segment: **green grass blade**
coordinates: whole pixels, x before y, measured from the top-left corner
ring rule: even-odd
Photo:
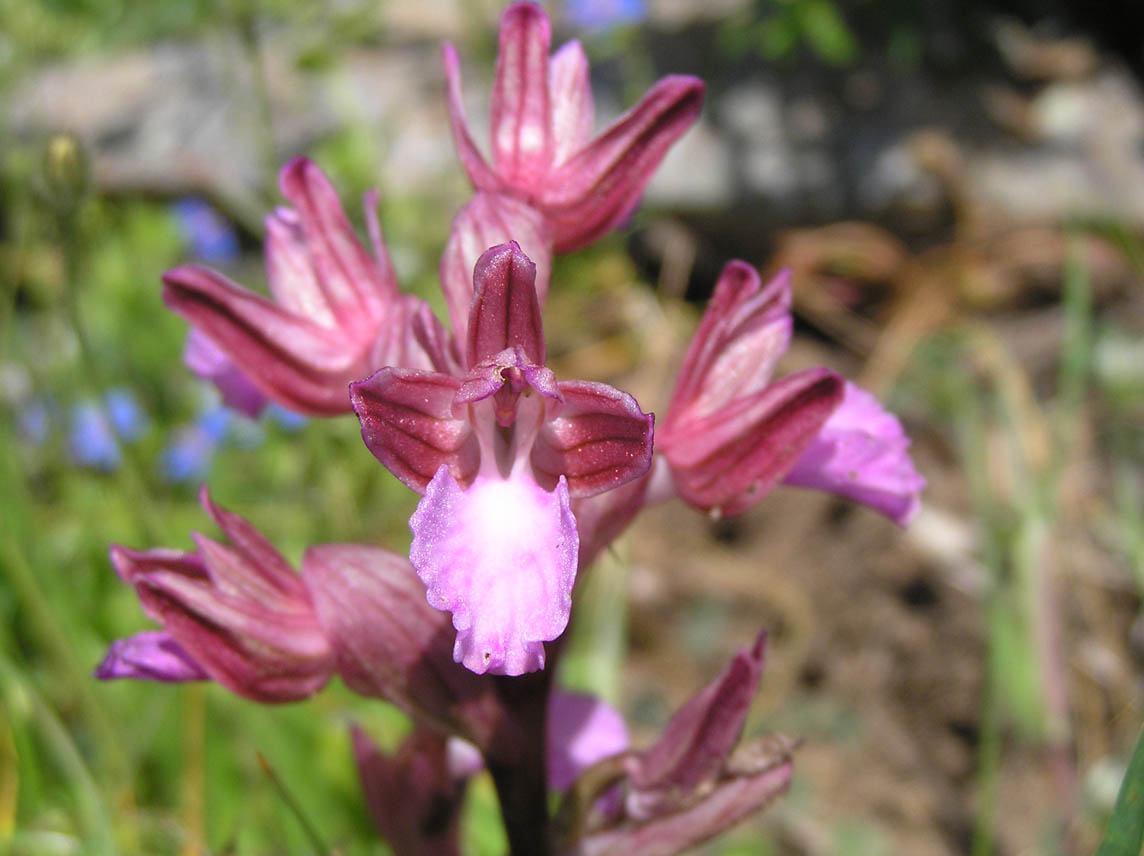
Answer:
[[[1144,730],[1142,730],[1124,778],[1102,843],[1095,856],[1139,856],[1144,842]]]

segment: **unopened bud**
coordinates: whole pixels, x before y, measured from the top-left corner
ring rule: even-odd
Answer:
[[[59,212],[73,211],[88,193],[91,178],[88,156],[79,138],[67,133],[59,133],[49,139],[44,149],[42,169],[42,188],[49,204]]]

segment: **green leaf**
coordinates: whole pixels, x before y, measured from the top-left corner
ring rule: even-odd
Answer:
[[[1144,840],[1144,730],[1137,742],[1120,790],[1105,836],[1095,856],[1139,856]]]

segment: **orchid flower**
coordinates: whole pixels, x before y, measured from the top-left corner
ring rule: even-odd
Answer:
[[[558,253],[587,246],[619,225],[629,215],[668,148],[696,121],[703,101],[704,85],[699,79],[673,75],[660,80],[635,107],[593,139],[594,112],[587,58],[579,42],[571,41],[550,57],[551,31],[548,17],[537,3],[521,2],[511,5],[502,16],[495,80],[490,101],[491,165],[472,139],[464,113],[457,51],[447,43],[444,50],[450,116],[455,144],[466,173],[479,191],[517,196],[544,215]]]
[[[686,353],[668,411],[657,432],[658,450],[669,463],[676,491],[689,505],[723,514],[737,514],[757,503],[780,483],[822,488],[863,501],[902,524],[917,506],[917,496],[924,484],[906,453],[908,442],[896,418],[882,409],[875,399],[824,368],[811,368],[774,381],[774,369],[789,344],[792,326],[789,276],[783,272],[764,287],[755,269],[737,260],[725,266],[700,325]]]
[[[614,724],[615,712],[603,705],[582,703],[584,725],[577,737],[588,746],[605,745],[608,751],[594,751],[594,764],[579,766],[560,812],[565,835],[577,844],[567,849],[578,854],[640,856],[677,853],[698,844],[772,801],[787,789],[792,773],[791,756],[797,742],[781,735],[768,735],[738,746],[748,712],[762,674],[765,634],[761,632],[751,649],[738,652],[715,679],[688,700],[671,718],[656,741],[644,751],[629,750],[620,725]]]
[[[374,256],[358,242],[330,182],[312,162],[298,157],[281,171],[280,189],[296,208],[279,208],[266,219],[265,257],[272,300],[241,288],[213,270],[197,266],[179,267],[164,274],[164,300],[170,308],[186,318],[225,359],[202,360],[204,342],[192,343],[193,369],[220,382],[220,389],[249,414],[259,406],[246,390],[238,389],[244,379],[260,393],[291,410],[312,415],[332,415],[349,411],[348,383],[366,377],[381,364],[436,368],[428,343],[444,337],[439,324],[423,300],[400,294],[376,215],[376,197],[367,194],[365,210]]]
[[[211,678],[239,695],[261,702],[280,702],[305,698],[321,689],[334,672],[334,653],[319,623],[306,585],[274,548],[247,521],[213,504],[204,488],[200,497],[203,507],[233,543],[230,547],[196,534],[196,551],[189,553],[164,549],[136,551],[115,545],[110,554],[122,580],[135,587],[146,613],[164,627],[162,632],[148,631],[113,644],[96,673],[101,678],[131,677],[175,681]]]
[[[514,242],[491,248],[480,257],[474,271],[474,291],[466,338],[466,373],[461,376],[388,367],[350,388],[354,407],[361,421],[364,443],[392,473],[423,497],[410,523],[414,537],[409,557],[427,588],[429,603],[452,614],[457,636],[453,657],[475,672],[517,675],[544,667],[544,642],[558,638],[567,624],[577,564],[578,536],[570,499],[608,491],[644,474],[650,464],[653,417],[642,412],[632,397],[607,385],[582,381],[558,381],[547,367],[533,264]]]

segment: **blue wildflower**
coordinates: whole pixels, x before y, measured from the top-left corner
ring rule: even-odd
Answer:
[[[619,26],[639,23],[646,15],[646,9],[643,0],[568,0],[565,7],[567,16],[577,28],[593,30],[607,30]]]
[[[119,388],[109,391],[103,399],[116,435],[122,440],[129,443],[138,439],[149,429],[149,420],[139,405],[133,393],[126,389]]]
[[[235,261],[239,255],[239,245],[237,235],[227,220],[205,201],[195,196],[177,201],[172,207],[180,228],[196,259],[204,262],[225,263]]]
[[[74,461],[81,466],[107,472],[117,469],[121,463],[121,452],[110,420],[102,408],[96,403],[85,402],[73,407],[71,414],[71,428],[69,436],[69,451]]]

